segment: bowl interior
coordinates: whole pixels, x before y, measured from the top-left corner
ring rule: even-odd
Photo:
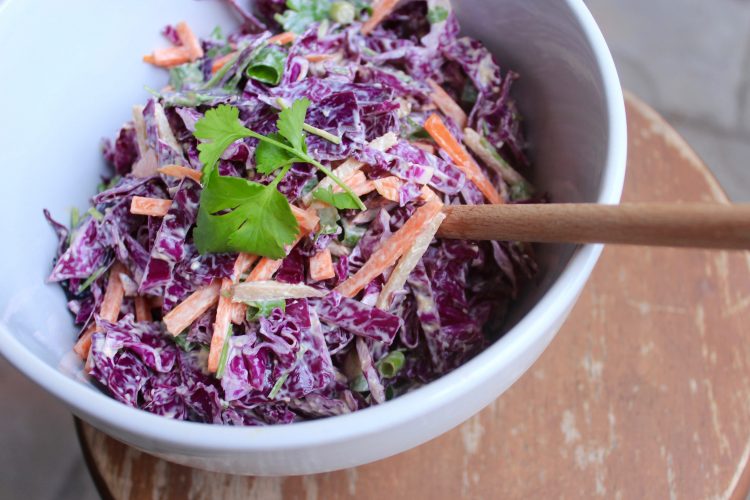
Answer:
[[[126,8],[95,0],[71,3],[40,0],[7,0],[0,10],[0,58],[12,71],[0,79],[0,92],[7,98],[0,119],[0,150],[3,156],[5,182],[0,183],[0,228],[6,239],[3,255],[4,283],[0,291],[0,353],[5,347],[3,337],[12,335],[15,347],[10,360],[40,384],[50,386],[23,363],[32,358],[65,375],[86,384],[79,376],[81,364],[70,354],[76,335],[60,288],[46,283],[54,255],[55,237],[42,216],[42,208],[48,208],[56,218],[65,223],[72,205],[85,209],[101,174],[107,172],[98,147],[101,137],[111,137],[130,116],[130,107],[149,98],[143,85],[159,88],[167,82],[165,74],[140,62],[140,56],[168,43],[158,35],[164,24],[185,19],[202,36],[218,25],[235,25],[222,1],[130,0]],[[606,95],[598,56],[574,12],[586,9],[580,1],[453,0],[465,33],[481,39],[496,55],[501,67],[521,73],[513,92],[525,118],[533,166],[529,178],[554,201],[618,201],[622,182],[623,144],[612,150],[611,95]],[[549,246],[539,247],[540,274],[512,308],[506,329],[510,329],[544,296],[570,262],[579,256],[574,246]],[[66,400],[80,411],[83,394],[66,390]],[[27,53],[44,54],[43,61],[29,61]]]

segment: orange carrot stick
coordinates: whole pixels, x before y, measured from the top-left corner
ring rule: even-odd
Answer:
[[[324,250],[316,254],[309,258],[309,268],[310,278],[314,281],[321,281],[333,278],[335,274],[330,250],[324,248]]]
[[[220,69],[235,57],[236,52],[232,52],[217,58],[212,62],[211,73],[213,74],[220,70]]]
[[[151,309],[149,302],[146,298],[138,295],[135,299],[135,316],[137,322],[149,322],[153,321]]]
[[[342,295],[352,298],[376,277],[395,264],[400,257],[410,248],[419,234],[430,221],[441,211],[443,204],[438,200],[432,199],[422,206],[408,219],[404,225],[381,244],[371,257],[358,272],[336,287],[336,291]]]
[[[233,308],[233,304],[230,296],[233,283],[231,279],[223,277],[222,281],[220,293],[210,346],[208,362],[208,370],[213,373],[217,371],[220,359],[231,323]]]
[[[372,8],[372,15],[363,25],[360,32],[364,35],[368,35],[385,18],[391,13],[398,1],[399,0],[376,0],[376,1]]]
[[[221,284],[221,280],[214,280],[212,283],[199,289],[194,292],[186,299],[164,316],[163,321],[165,324],[168,332],[175,336],[179,335],[182,331],[188,327],[206,311],[217,304],[220,294]]]
[[[133,214],[161,217],[165,216],[171,206],[172,201],[167,199],[150,198],[146,197],[134,196],[131,202],[130,212]]]
[[[79,338],[73,347],[73,351],[83,360],[87,360],[90,350],[92,342],[92,338],[93,334],[96,330],[96,325],[94,323],[89,326]]]
[[[99,312],[99,316],[105,320],[113,323],[117,321],[120,311],[125,292],[120,277],[120,273],[127,273],[127,269],[117,261],[111,268],[108,282]]]
[[[243,274],[247,271],[258,258],[256,255],[245,253],[240,253],[235,261],[233,272],[233,279],[224,278],[222,282],[216,318],[213,331],[210,348],[208,365],[209,371],[214,372],[217,370],[224,344],[229,330],[231,320],[232,321],[236,304],[233,303],[230,296],[231,289],[234,283],[238,282]]]
[[[350,176],[342,180],[346,185],[351,188],[354,193],[358,196],[363,196],[375,190],[375,186],[372,181],[368,180],[364,172],[357,170]],[[343,189],[337,184],[331,189],[335,193],[343,192]]]
[[[461,130],[465,127],[468,119],[466,114],[463,110],[441,86],[431,79],[427,79],[428,84],[432,90],[431,99],[445,115],[451,118]]]
[[[337,54],[309,54],[304,56],[309,62],[313,63],[317,63],[331,60],[335,58]]]
[[[398,202],[400,201],[399,190],[403,185],[403,181],[394,176],[389,176],[381,179],[377,179],[373,181],[375,188],[380,195],[391,201]]]
[[[425,122],[424,127],[425,129],[435,141],[448,155],[456,165],[460,169],[464,172],[469,180],[473,182],[489,201],[494,204],[503,204],[502,198],[498,192],[481,170],[479,166],[462,146],[449,131],[440,117],[436,114],[432,114]]]
[[[300,231],[292,244],[287,248],[293,248],[302,238],[302,237],[315,230],[319,222],[319,219],[314,210],[304,210],[292,205],[291,207],[300,227]],[[250,273],[246,281],[264,281],[271,280],[273,276],[282,264],[283,259],[276,260],[262,257],[256,266]],[[232,313],[232,322],[235,324],[241,324],[245,317],[247,305],[243,303],[234,303]]]
[[[185,47],[170,47],[169,48],[155,49],[152,54],[143,57],[143,61],[152,64],[156,66],[168,68],[183,64],[191,61],[191,54]]]
[[[283,32],[268,39],[268,43],[271,44],[286,45],[284,44],[292,43],[296,38],[295,33],[291,32]]]
[[[165,166],[158,168],[157,171],[165,175],[181,179],[187,177],[191,178],[197,182],[201,181],[202,174],[200,171],[187,167],[179,165],[165,165]]]
[[[186,48],[190,55],[190,60],[194,61],[203,57],[204,53],[201,45],[198,39],[187,24],[184,21],[177,24],[176,29],[178,36],[183,47]]]
[[[100,318],[113,323],[117,321],[121,308],[125,292],[120,277],[120,273],[127,273],[126,268],[117,261],[111,268],[107,285],[99,312]],[[78,340],[73,349],[82,359],[87,360],[90,349],[91,343],[91,338],[94,332],[99,330],[96,324],[91,324]]]

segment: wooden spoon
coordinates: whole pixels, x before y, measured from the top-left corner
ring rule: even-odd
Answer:
[[[731,249],[750,249],[750,204],[725,205],[704,203],[639,203],[615,205],[582,204],[457,205],[444,207],[445,218],[438,232],[438,237],[453,239],[498,240],[537,242],[602,243],[681,247]]]

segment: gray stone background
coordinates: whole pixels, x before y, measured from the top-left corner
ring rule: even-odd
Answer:
[[[642,98],[658,110],[688,141],[713,170],[734,201],[750,201],[750,171],[747,167],[750,145],[750,0],[586,0],[611,47],[624,87]],[[69,413],[58,403],[20,375],[0,358],[0,398],[3,402],[0,423],[0,498],[76,500],[95,499],[97,495],[81,457]]]

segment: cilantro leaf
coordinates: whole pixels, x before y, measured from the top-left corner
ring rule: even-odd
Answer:
[[[277,127],[280,135],[284,137],[294,150],[303,151],[306,149],[303,129],[306,112],[311,102],[306,97],[295,101],[291,106],[281,110],[277,122]]]
[[[349,194],[344,192],[338,193],[334,193],[331,187],[326,188],[318,188],[313,193],[313,197],[338,209],[356,209],[360,207],[355,200]]]
[[[260,141],[255,151],[256,168],[259,173],[265,174],[269,174],[278,168],[298,160],[296,156],[285,150],[267,141]],[[268,137],[283,143],[284,139],[278,133],[268,134]]]
[[[276,14],[274,19],[283,26],[285,31],[291,31],[300,34],[304,33],[311,23],[322,21],[328,18],[331,8],[331,0],[286,0],[287,10],[282,14]]]
[[[250,131],[239,122],[239,111],[236,107],[221,105],[216,108],[209,110],[202,119],[196,122],[194,134],[196,138],[209,142],[201,142],[198,146],[200,160],[204,165],[204,176],[209,177],[211,172],[225,150],[236,140],[251,136]]]
[[[200,253],[242,251],[276,259],[285,257],[285,246],[293,242],[299,231],[299,227],[286,198],[276,189],[275,185],[266,186],[237,177],[222,177],[214,168],[210,181],[202,191],[197,225],[194,231],[194,240]]]

